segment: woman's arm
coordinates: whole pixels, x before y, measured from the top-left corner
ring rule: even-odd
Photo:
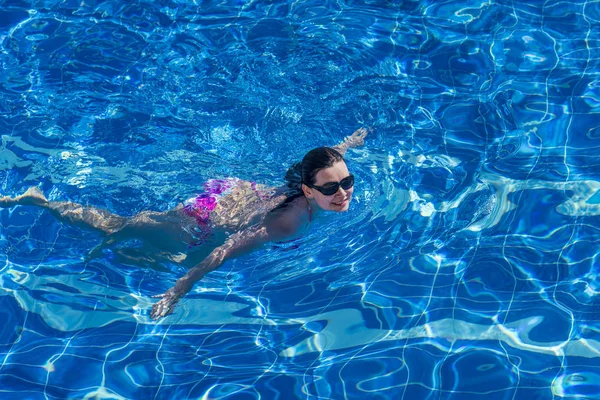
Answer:
[[[266,227],[262,226],[254,229],[249,229],[233,235],[222,245],[213,250],[200,264],[189,270],[187,274],[178,280],[175,285],[159,297],[162,299],[153,305],[151,313],[151,319],[157,319],[163,317],[173,312],[174,305],[186,294],[191,290],[194,284],[206,274],[220,267],[224,262],[241,254],[249,252],[259,247],[268,241],[268,234]]]
[[[280,219],[279,221],[253,227],[233,235],[221,246],[212,251],[200,264],[189,270],[187,274],[178,280],[175,285],[162,295],[156,296],[162,299],[153,305],[151,313],[151,319],[157,319],[163,317],[173,312],[173,308],[178,301],[191,290],[195,282],[202,278],[204,275],[220,267],[225,261],[249,252],[258,248],[267,242],[276,240],[280,240],[294,233],[293,224],[289,224],[289,219]]]
[[[340,154],[345,155],[347,149],[364,145],[364,139],[368,133],[367,129],[363,128],[359,128],[359,129],[355,131],[351,136],[346,137],[344,141],[338,145],[334,147]]]

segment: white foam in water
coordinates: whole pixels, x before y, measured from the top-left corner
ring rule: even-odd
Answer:
[[[529,180],[525,181],[510,179],[499,175],[483,174],[480,178],[481,182],[474,186],[468,188],[452,201],[434,204],[424,198],[414,190],[410,190],[410,200],[413,204],[413,208],[424,217],[430,217],[437,212],[447,212],[460,206],[465,198],[470,194],[485,190],[490,184],[495,190],[493,208],[488,216],[464,228],[471,231],[479,231],[497,225],[506,214],[515,209],[516,205],[511,203],[507,196],[513,193],[525,190],[547,189],[561,191],[572,191],[573,195],[567,200],[557,206],[556,211],[562,214],[575,217],[584,216],[595,216],[600,215],[600,204],[588,201],[600,190],[600,182],[592,180],[587,180],[564,182],[552,182],[537,180]]]
[[[511,347],[530,352],[558,356],[571,356],[600,359],[600,342],[593,339],[574,339],[563,342],[545,343],[536,343],[528,338],[529,332],[544,321],[542,317],[531,317],[505,324],[481,325],[455,319],[443,319],[434,321],[405,330],[386,330],[367,328],[360,312],[353,309],[347,309],[321,314],[297,321],[304,324],[314,321],[327,321],[327,325],[322,331],[294,346],[281,351],[281,356],[292,357],[313,352],[329,351],[358,346],[363,346],[374,342],[426,338],[434,338],[443,339],[451,343],[459,341],[501,341]]]

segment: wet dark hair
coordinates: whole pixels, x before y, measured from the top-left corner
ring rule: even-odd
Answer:
[[[336,162],[343,161],[343,156],[335,149],[327,147],[319,147],[308,152],[304,157],[301,163],[301,171],[302,183],[313,185],[316,181],[316,176],[319,171],[326,168],[332,167]]]
[[[311,185],[315,183],[317,174],[320,170],[331,167],[337,162],[344,161],[342,154],[333,148],[325,147],[320,147],[312,150],[306,154],[301,162],[294,165],[287,171],[285,178],[287,185],[290,189],[288,193],[288,199],[291,197],[296,197],[303,194],[301,189],[302,183]]]

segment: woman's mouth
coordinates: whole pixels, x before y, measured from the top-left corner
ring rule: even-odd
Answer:
[[[338,207],[342,207],[346,205],[348,200],[349,199],[345,199],[339,202],[332,202],[333,205]]]

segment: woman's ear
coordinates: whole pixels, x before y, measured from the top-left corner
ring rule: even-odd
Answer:
[[[313,198],[312,189],[307,186],[308,185],[302,184],[302,190],[305,196],[310,199],[311,198]]]

